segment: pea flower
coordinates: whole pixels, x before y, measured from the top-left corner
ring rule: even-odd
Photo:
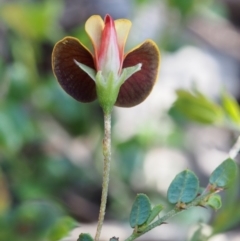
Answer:
[[[85,29],[93,45],[93,51],[88,50],[79,40],[73,37],[66,37],[56,43],[53,50],[52,57],[52,66],[55,76],[62,87],[67,93],[80,102],[91,102],[98,98],[100,104],[105,112],[110,112],[113,106],[126,107],[132,107],[142,102],[150,93],[155,83],[157,77],[160,58],[157,45],[151,40],[147,40],[124,55],[125,43],[132,23],[126,19],[119,19],[114,21],[110,15],[106,15],[104,20],[98,15],[92,15],[86,22]]]

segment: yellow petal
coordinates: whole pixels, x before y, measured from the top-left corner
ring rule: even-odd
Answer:
[[[118,45],[120,50],[120,52],[123,58],[124,53],[124,49],[126,41],[127,38],[132,24],[131,21],[130,21],[126,19],[119,19],[114,21],[115,25],[115,29],[116,29]]]
[[[94,48],[95,53],[95,57],[98,52],[100,47],[101,41],[102,32],[104,27],[104,22],[100,15],[93,15],[87,20],[85,26],[85,30],[90,38]]]
[[[93,58],[91,54],[76,38],[70,37],[66,37],[55,44],[52,55],[52,67],[55,75],[59,83],[66,92],[70,95],[77,100],[81,102],[90,102],[96,99],[96,86],[94,81],[90,78],[88,74],[81,69],[77,65],[74,61],[75,60],[89,67],[94,69],[94,63]]]
[[[142,65],[141,70],[135,73],[124,82],[120,89],[118,97],[115,105],[121,107],[131,107],[137,105],[146,99],[150,93],[157,79],[160,59],[160,54],[157,45],[151,40],[146,40],[145,42],[129,52],[126,56],[123,62],[123,68],[134,66],[139,63],[143,64]]]

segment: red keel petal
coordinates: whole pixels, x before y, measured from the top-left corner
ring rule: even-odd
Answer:
[[[53,50],[52,57],[52,67],[56,77],[62,88],[70,95],[77,100],[81,102],[90,102],[96,99],[96,89],[95,82],[82,70],[78,67],[74,61],[74,59],[79,62],[91,68],[95,69],[94,62],[93,58],[91,54],[77,39],[71,37],[67,37],[56,43],[56,44]]]
[[[147,40],[141,45],[132,51],[128,53],[123,62],[123,68],[133,66],[139,63],[142,63],[142,67],[141,70],[135,73],[124,82],[120,89],[118,97],[115,105],[121,107],[131,107],[136,105],[140,103],[145,100],[150,93],[156,81],[158,73],[158,69],[160,58],[159,51],[155,43],[151,40]]]

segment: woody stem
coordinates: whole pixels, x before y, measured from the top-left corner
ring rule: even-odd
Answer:
[[[102,192],[101,202],[98,221],[97,230],[95,237],[95,241],[99,241],[100,236],[103,223],[105,214],[107,199],[108,192],[109,176],[110,169],[111,153],[111,113],[107,112],[108,113],[104,113],[104,131],[103,148],[104,164],[103,173]]]

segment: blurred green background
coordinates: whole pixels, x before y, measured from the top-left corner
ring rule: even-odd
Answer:
[[[67,236],[70,230],[83,225],[81,231],[85,232],[83,224],[96,226],[101,193],[102,165],[101,143],[103,134],[103,119],[102,112],[97,102],[86,104],[76,102],[60,88],[51,70],[51,54],[54,44],[63,37],[68,35],[77,37],[91,49],[91,46],[84,30],[84,23],[93,13],[103,16],[108,12],[114,19],[127,18],[134,22],[127,44],[127,50],[148,38],[154,39],[161,50],[162,62],[159,80],[151,96],[141,106],[128,109],[115,108],[113,115],[113,160],[106,220],[110,223],[117,220],[119,226],[126,224],[133,200],[137,192],[146,192],[156,204],[162,202],[168,210],[170,206],[166,201],[166,187],[177,173],[186,168],[190,168],[197,172],[202,181],[202,185],[206,185],[209,174],[225,157],[239,135],[240,113],[238,102],[239,96],[240,36],[239,32],[240,20],[240,1],[228,0],[161,0],[50,0],[0,0],[0,241],[56,241]],[[224,233],[218,240],[234,240],[231,235],[240,235],[237,229],[240,223],[239,186],[238,181],[233,188],[225,193],[223,208],[218,213],[202,210],[188,212],[169,222],[174,224],[171,228],[160,227],[161,231],[147,240],[174,240],[174,232],[179,240],[185,240],[191,236],[190,228],[202,221],[213,227],[209,234]],[[203,237],[194,240],[211,240]],[[202,68],[195,69],[194,62]]]

